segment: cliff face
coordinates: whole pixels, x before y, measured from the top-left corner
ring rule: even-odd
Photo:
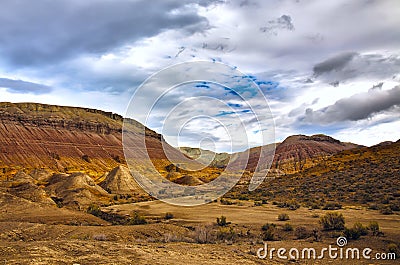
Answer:
[[[122,145],[122,128],[123,118],[118,114],[91,109],[55,106],[42,104],[26,103],[0,103],[0,174],[14,173],[19,169],[47,168],[53,171],[64,172],[82,171],[94,176],[98,176],[124,162],[124,155]],[[165,159],[161,143],[161,136],[150,130],[146,129],[146,142],[151,158],[158,159]],[[143,139],[143,125],[133,120],[129,120],[129,136],[133,142]],[[138,150],[134,155],[140,157],[144,155],[144,150]]]

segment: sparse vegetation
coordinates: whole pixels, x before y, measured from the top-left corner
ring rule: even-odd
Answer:
[[[87,209],[87,213],[91,214],[95,216],[100,217],[102,213],[101,210],[101,208],[96,204],[90,204],[88,208]]]
[[[170,212],[168,212],[166,213],[164,218],[167,220],[175,218],[174,217],[174,215]]]
[[[230,224],[230,222],[227,222],[226,217],[224,216],[220,216],[222,217],[217,217],[216,222],[217,220],[217,225],[220,226],[226,226]]]
[[[388,253],[393,253],[397,256],[395,257],[398,258],[400,257],[400,250],[397,244],[393,243],[389,243],[387,246],[387,249]]]
[[[146,224],[147,222],[144,216],[140,215],[137,211],[134,211],[133,216],[129,221],[129,224],[132,225],[139,225]]]
[[[339,203],[333,202],[329,202],[327,203],[326,203],[322,209],[325,210],[337,210],[342,208],[342,205]]]
[[[290,219],[288,214],[284,213],[278,215],[278,220],[281,221],[286,221]]]
[[[286,223],[282,226],[282,230],[285,231],[290,232],[288,231],[293,231],[293,226],[291,224],[287,223]]]
[[[320,230],[316,228],[314,228],[311,233],[311,236],[313,240],[314,241],[318,242],[322,240],[322,235]]]
[[[367,230],[370,230],[373,236],[377,236],[381,233],[379,224],[377,223],[379,222],[373,221],[371,222],[370,222],[367,228],[369,229]]]
[[[344,236],[348,239],[356,240],[360,238],[362,236],[364,236],[368,234],[368,232],[367,228],[362,225],[362,224],[358,222],[354,224],[352,228],[345,228],[344,233],[343,231]]]
[[[329,212],[320,218],[320,224],[322,225],[323,229],[328,231],[331,230],[343,230],[345,227],[345,220],[342,214],[341,213],[333,212]]]
[[[230,241],[232,242],[235,239],[236,235],[236,234],[233,228],[231,227],[220,227],[217,232],[217,239],[221,240]]]
[[[275,240],[275,234],[276,224],[272,223],[267,223],[263,225],[261,231],[262,229],[262,239],[265,241],[271,241]]]
[[[197,226],[194,231],[194,238],[196,243],[204,244],[206,243],[210,243],[214,242],[212,232],[212,228],[210,225],[200,226],[202,225],[198,226]]]
[[[303,239],[308,238],[310,234],[306,227],[304,226],[299,226],[295,228],[295,235],[297,239]]]

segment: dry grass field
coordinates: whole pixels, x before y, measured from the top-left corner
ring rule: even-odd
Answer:
[[[290,261],[276,258],[261,260],[256,255],[256,250],[264,245],[262,226],[267,223],[275,224],[273,240],[264,241],[272,248],[310,248],[321,249],[329,245],[336,246],[336,238],[343,232],[337,231],[323,231],[319,223],[320,218],[329,211],[313,210],[301,207],[295,211],[285,210],[270,204],[255,206],[250,202],[240,203],[240,205],[224,205],[218,202],[196,207],[181,207],[169,205],[158,201],[131,204],[116,205],[102,208],[103,212],[112,212],[124,216],[138,214],[146,220],[147,224],[135,225],[111,225],[91,215],[84,213],[73,217],[82,224],[69,223],[64,212],[37,221],[35,211],[25,213],[27,218],[23,221],[18,215],[1,218],[0,233],[0,260],[6,264],[185,264],[189,262],[195,264],[396,264],[396,261],[358,260],[332,260],[328,258],[320,260],[305,260]],[[348,247],[356,247],[362,249],[368,247],[375,252],[387,253],[391,245],[400,241],[400,224],[398,215],[382,215],[378,211],[357,207],[347,207],[337,211],[344,215],[346,228],[359,221],[366,226],[373,221],[378,222],[381,235],[372,235],[370,231],[356,240],[349,240]],[[298,239],[297,227],[304,227],[309,234],[304,238]],[[217,217],[225,216],[228,224],[221,226],[216,223]],[[285,221],[279,221],[278,216],[285,212],[290,218]],[[287,222],[293,227],[294,231],[283,231]],[[316,239],[312,234],[313,229],[319,230],[320,238]],[[171,215],[166,219],[166,212]]]

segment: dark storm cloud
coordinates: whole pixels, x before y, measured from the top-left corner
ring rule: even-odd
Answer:
[[[0,15],[0,53],[1,59],[18,66],[35,65],[52,63],[84,53],[103,53],[128,43],[132,43],[142,38],[153,36],[167,29],[180,29],[189,33],[205,30],[208,26],[208,21],[186,6],[193,1],[164,0],[150,1],[115,1],[103,0],[89,1],[67,0],[48,0],[26,1],[5,0],[1,2]],[[201,1],[201,5],[206,6],[216,1]]]
[[[329,72],[333,71],[337,71],[343,69],[345,65],[353,59],[353,57],[358,53],[352,52],[346,52],[337,55],[315,65],[313,69],[314,75],[316,76]]]
[[[331,105],[319,110],[315,111],[309,107],[306,111],[304,116],[299,120],[301,120],[307,123],[322,124],[328,124],[337,122],[352,121],[356,121],[366,119],[377,113],[384,111],[387,111],[396,106],[400,106],[400,86],[397,86],[389,90],[371,89],[367,92],[354,95],[350,97],[341,99]]]
[[[0,78],[0,87],[6,88],[8,92],[15,93],[26,93],[39,94],[43,94],[51,92],[51,87],[45,85],[24,81],[20,80],[16,80],[5,78]]]
[[[343,81],[353,80],[359,78],[368,79],[366,78],[377,79],[389,79],[391,78],[400,72],[400,56],[396,55],[387,55],[376,53],[370,53],[362,54],[354,52],[346,52],[337,55],[317,64],[313,67],[314,77],[333,85],[333,84],[338,85]]]

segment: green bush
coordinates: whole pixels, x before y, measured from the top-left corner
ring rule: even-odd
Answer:
[[[320,224],[322,225],[323,229],[328,231],[331,230],[343,230],[345,227],[345,220],[342,214],[340,213],[341,214],[334,212],[329,212],[320,218]]]
[[[284,213],[278,215],[278,220],[281,221],[286,221],[290,219],[288,214]]]

